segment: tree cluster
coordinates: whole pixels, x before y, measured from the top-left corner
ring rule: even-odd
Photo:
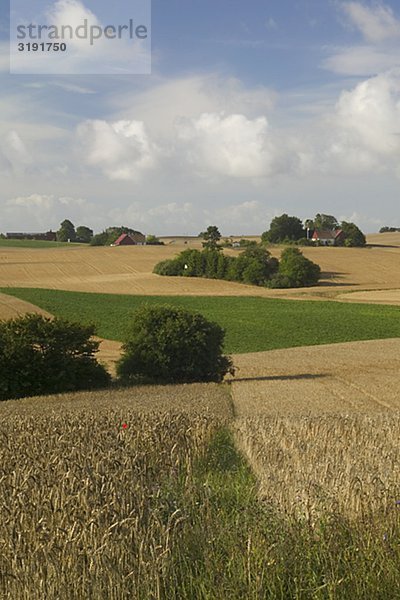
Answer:
[[[133,229],[123,226],[118,227],[110,227],[105,230],[101,233],[94,235],[90,243],[91,245],[96,246],[109,246],[114,243],[122,234],[132,235],[140,232]]]
[[[331,231],[343,231],[342,235],[337,240],[336,245],[341,245],[349,247],[360,247],[365,246],[366,242],[365,236],[362,232],[355,224],[343,221],[340,224],[334,215],[317,214],[314,219],[306,219],[304,227],[302,222],[298,217],[290,216],[286,213],[282,215],[274,218],[271,222],[269,230],[262,233],[262,241],[265,243],[280,244],[282,243],[286,244],[309,245],[311,236],[315,230]]]
[[[78,226],[75,231],[75,227],[70,220],[66,219],[61,223],[60,228],[57,232],[57,241],[62,242],[69,242],[90,243],[93,237],[93,230],[88,227],[84,226]]]
[[[159,275],[170,276],[203,277],[213,279],[218,279],[269,287],[302,287],[317,284],[321,273],[320,267],[308,259],[296,248],[288,248],[282,252],[281,261],[272,256],[266,248],[260,245],[250,245],[238,257],[226,256],[219,250],[206,248],[201,251],[193,249],[183,251],[176,258],[160,262],[155,267],[153,272]]]
[[[106,387],[111,379],[104,367],[97,362],[95,356],[100,343],[90,338],[94,335],[94,328],[56,318],[52,320],[36,314],[31,314],[13,320],[0,322],[0,400],[37,395]]]
[[[30,314],[10,321],[0,322],[0,400],[16,399],[23,397],[105,388],[111,384],[111,376],[95,358],[100,342],[92,339],[96,328],[56,318],[52,320],[36,314]],[[128,331],[121,358],[117,363],[118,384],[145,382],[160,383],[183,383],[207,381],[220,382],[227,373],[235,374],[231,359],[223,355],[224,330],[217,324],[209,321],[199,314],[168,306],[142,306],[136,312]]]
[[[399,232],[400,230],[400,226],[399,228],[395,227],[383,226],[379,231],[379,233],[385,233],[390,232],[394,233],[395,232]]]

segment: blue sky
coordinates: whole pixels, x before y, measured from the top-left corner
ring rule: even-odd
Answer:
[[[123,224],[155,234],[196,234],[210,223],[219,225],[225,235],[263,232],[273,217],[286,211],[305,219],[321,211],[356,223],[369,233],[384,225],[400,226],[398,193],[400,180],[400,12],[393,1],[287,0],[254,1],[152,0],[153,69],[151,75],[10,75],[8,71],[8,14],[3,4],[0,10],[0,200],[1,206],[0,231],[56,228],[65,217],[99,231],[105,226]],[[119,23],[131,9],[133,1],[49,0],[60,11],[73,10],[80,14],[94,13],[98,21]]]

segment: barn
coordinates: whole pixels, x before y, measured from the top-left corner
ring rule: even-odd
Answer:
[[[134,233],[130,234],[125,233],[121,234],[118,238],[111,246],[125,246],[140,245],[144,245],[146,240],[145,236],[139,232]]]

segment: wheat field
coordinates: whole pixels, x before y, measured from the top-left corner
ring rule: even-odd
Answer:
[[[257,417],[240,419],[235,422],[235,438],[260,481],[260,499],[268,504],[278,508],[285,515],[307,520],[310,524],[333,515],[355,519],[370,518],[385,523],[386,532],[390,530],[400,519],[400,448],[398,442],[400,435],[400,412],[395,414],[365,415],[334,415],[306,417]]]

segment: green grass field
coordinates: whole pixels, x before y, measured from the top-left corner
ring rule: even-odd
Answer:
[[[81,246],[85,244],[74,243],[72,244],[70,243],[56,242],[41,240],[15,240],[0,238],[0,247],[4,247],[9,248],[13,247],[20,248],[35,248],[39,249],[44,248],[56,248],[68,246]]]
[[[163,297],[81,293],[53,290],[22,288],[2,288],[1,291],[30,302],[57,316],[85,323],[95,323],[98,335],[107,339],[124,341],[128,323],[137,307],[144,303],[174,305],[197,311],[224,327],[226,331],[225,351],[229,353],[244,353],[291,347],[376,339],[400,337],[400,308],[392,306],[311,301],[298,301],[245,297]]]

